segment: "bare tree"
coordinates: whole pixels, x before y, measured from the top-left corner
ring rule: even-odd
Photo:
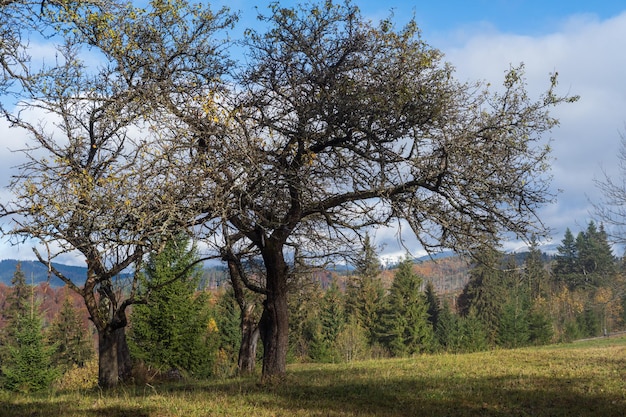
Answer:
[[[604,197],[598,202],[592,202],[593,207],[596,214],[603,223],[609,226],[608,232],[612,240],[617,243],[626,243],[626,136],[622,135],[621,142],[620,151],[618,155],[618,160],[619,176],[614,176],[605,172],[602,179],[595,180],[596,185]]]
[[[16,77],[21,87],[21,99],[15,109],[3,109],[5,116],[14,127],[25,129],[31,139],[29,146],[21,151],[26,158],[10,186],[14,199],[2,209],[4,218],[13,220],[13,228],[6,232],[17,238],[37,239],[47,251],[35,250],[37,257],[70,288],[82,296],[98,333],[99,343],[99,384],[103,387],[113,387],[126,370],[119,367],[127,364],[117,354],[124,354],[124,329],[127,323],[126,308],[135,302],[146,302],[137,295],[137,274],[145,254],[163,249],[167,241],[194,223],[207,196],[197,186],[205,180],[204,164],[196,164],[197,158],[178,144],[184,132],[171,130],[172,124],[166,124],[143,98],[146,93],[146,79],[159,80],[151,62],[140,60],[135,47],[139,41],[147,48],[152,36],[186,38],[195,37],[198,43],[212,49],[212,36],[221,20],[204,7],[193,7],[183,3],[157,2],[146,11],[129,6],[111,4],[114,10],[91,5],[84,9],[60,8],[56,16],[60,32],[66,31],[54,65]],[[52,261],[65,253],[84,258],[87,266],[87,275],[83,285],[73,282],[53,267]],[[189,52],[189,45],[163,42],[168,45],[160,59],[177,61],[179,72],[167,76],[186,76],[183,55]],[[203,25],[186,26],[191,16],[203,20]],[[203,70],[215,78],[216,66],[207,66]],[[166,32],[157,22],[170,24]],[[119,279],[123,274],[131,274],[128,280]],[[37,119],[41,113],[46,121]],[[211,52],[203,51],[206,58]]]
[[[270,28],[263,35],[249,30],[244,41],[247,54],[230,92],[199,95],[198,90],[167,87],[177,94],[159,94],[159,106],[174,115],[191,133],[208,164],[204,186],[214,197],[207,202],[204,224],[213,236],[219,229],[226,243],[229,235],[263,259],[265,284],[256,290],[265,296],[264,309],[259,325],[264,348],[263,379],[273,378],[284,374],[288,342],[288,281],[296,247],[301,256],[321,257],[335,255],[337,246],[350,247],[361,230],[405,220],[426,249],[451,248],[462,252],[499,239],[505,231],[520,237],[546,233],[535,211],[553,198],[549,193],[549,147],[541,137],[558,123],[547,111],[554,106],[577,98],[556,95],[556,75],[551,76],[546,93],[534,101],[527,95],[522,65],[507,71],[503,86],[494,93],[486,83],[458,83],[449,64],[442,61],[442,54],[422,41],[414,21],[399,30],[388,19],[376,24],[366,21],[355,6],[327,3],[285,9],[274,3],[267,16],[259,16]],[[198,112],[210,101],[211,112]]]
[[[259,328],[264,348],[263,379],[279,378],[285,371],[289,325],[287,303],[290,273],[297,258],[329,257],[354,244],[360,232],[372,226],[386,226],[405,220],[426,249],[449,248],[464,251],[498,239],[505,231],[521,237],[544,232],[535,210],[552,199],[548,191],[549,147],[540,139],[558,122],[547,113],[551,107],[576,98],[555,95],[556,75],[552,76],[546,93],[534,101],[526,93],[522,66],[507,71],[503,87],[494,93],[486,83],[459,83],[454,77],[453,68],[442,60],[442,54],[422,41],[414,21],[399,30],[388,20],[375,24],[365,20],[353,5],[326,3],[285,9],[275,3],[261,19],[270,27],[265,34],[248,31],[244,40],[247,56],[230,78],[224,72],[228,63],[210,35],[226,25],[226,19],[183,13],[188,9],[182,0],[172,4],[154,1],[155,10],[170,9],[172,13],[138,13],[129,22],[114,20],[107,14],[86,13],[81,32],[107,56],[124,82],[141,88],[131,90],[142,96],[122,101],[130,108],[138,106],[148,123],[159,126],[157,134],[171,134],[155,156],[142,172],[166,172],[182,188],[162,189],[161,198],[172,203],[170,213],[182,213],[166,225],[184,224],[195,210],[195,230],[211,241],[220,252],[236,241],[234,257],[257,256],[262,259],[264,282],[247,286],[265,296]],[[130,212],[163,213],[160,199],[156,199],[156,210],[136,192],[129,201],[143,204]],[[161,239],[149,234],[132,242],[155,242]],[[175,205],[185,193],[188,212]],[[21,212],[34,216],[33,202]],[[162,219],[141,225],[147,231]],[[156,181],[155,186],[166,187],[167,181]],[[139,166],[140,151],[131,166]],[[48,218],[39,224],[50,230]],[[221,82],[232,79],[230,90]],[[133,184],[143,191],[139,180]]]

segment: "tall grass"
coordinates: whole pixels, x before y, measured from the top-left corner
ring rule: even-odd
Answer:
[[[121,417],[220,416],[498,416],[626,416],[626,337],[565,345],[453,355],[447,354],[418,356],[410,359],[382,360],[330,365],[308,364],[290,366],[285,382],[273,385],[260,385],[258,376],[206,382],[121,387],[111,392],[89,391],[58,391],[27,396],[0,392],[0,416],[58,416],[62,417],[85,416]]]

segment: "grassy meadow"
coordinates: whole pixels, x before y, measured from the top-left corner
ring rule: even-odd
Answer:
[[[28,395],[0,392],[0,416],[120,417],[221,416],[235,417],[284,416],[573,416],[626,416],[626,337],[620,337],[536,348],[501,350],[459,355],[445,354],[427,355],[406,359],[373,360],[348,364],[303,364],[291,365],[285,382],[273,385],[260,385],[258,376],[201,382],[121,387],[111,392],[102,392],[96,389],[84,391],[58,391]]]

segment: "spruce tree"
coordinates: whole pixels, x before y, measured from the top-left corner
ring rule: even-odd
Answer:
[[[72,302],[69,296],[65,298],[60,310],[48,330],[48,340],[56,346],[53,356],[53,363],[65,371],[69,369],[73,366],[83,367],[86,362],[93,357],[94,353],[93,339],[89,337],[88,331]]]
[[[18,262],[13,276],[11,282],[11,288],[6,300],[5,308],[2,313],[5,320],[10,321],[20,316],[24,316],[29,312],[30,306],[30,299],[32,291],[31,286],[26,283],[26,278],[19,262]]]
[[[527,310],[519,303],[511,300],[504,306],[498,329],[498,336],[497,340],[499,345],[508,348],[512,348],[521,347],[527,345],[530,339],[529,319]]]
[[[553,271],[556,281],[561,282],[569,282],[573,280],[575,275],[579,273],[578,262],[578,248],[576,240],[570,229],[568,227],[565,232],[564,237],[557,249]]]
[[[230,361],[236,363],[242,336],[240,327],[241,321],[241,316],[240,309],[235,299],[233,289],[230,287],[219,296],[216,305],[216,321],[219,332],[219,348],[222,353]]]
[[[584,277],[583,284],[597,287],[606,283],[617,272],[616,261],[603,226],[602,224],[598,229],[592,220],[588,225],[587,229],[582,235],[583,237],[579,247],[579,262],[582,276]]]
[[[34,299],[31,294],[30,312],[13,317],[8,326],[13,337],[9,340],[6,349],[6,359],[2,367],[4,389],[12,391],[28,392],[42,390],[48,388],[59,375],[59,371],[52,364],[52,356],[55,346],[47,346],[44,340],[42,319],[37,310]]]
[[[530,338],[529,323],[530,303],[530,288],[525,281],[526,277],[518,270],[515,256],[509,256],[504,270],[502,273],[502,282],[505,287],[505,302],[502,309],[497,332],[497,341],[499,345],[509,348],[519,347],[527,345]]]
[[[463,337],[460,317],[452,312],[450,305],[445,299],[438,314],[437,326],[435,329],[436,340],[440,348],[447,352],[454,353],[460,352],[463,347]]]
[[[424,295],[421,290],[422,279],[413,270],[413,261],[408,256],[400,263],[388,295],[385,310],[382,316],[381,324],[383,329],[382,342],[395,357],[427,351],[433,348],[434,337],[432,325],[428,320],[428,306]]]
[[[131,318],[131,330],[128,341],[132,356],[160,369],[175,369],[188,372],[201,378],[209,374],[216,353],[209,348],[214,340],[208,340],[209,336],[217,339],[217,324],[212,322],[216,334],[209,335],[211,320],[207,296],[203,294],[195,295],[201,272],[198,268],[190,268],[198,258],[195,248],[188,249],[189,242],[186,237],[182,236],[177,239],[169,241],[162,252],[151,255],[145,269],[145,290],[150,292],[148,304],[134,306]]]
[[[462,352],[474,352],[486,350],[491,342],[491,337],[485,324],[478,316],[475,310],[472,308],[465,317],[462,317],[460,322],[462,331]]]
[[[18,262],[13,276],[11,282],[11,286],[5,301],[5,305],[2,312],[3,320],[6,324],[4,328],[0,330],[0,364],[8,360],[8,346],[15,342],[16,337],[15,332],[17,328],[16,322],[22,317],[29,315],[31,308],[33,290],[32,286],[28,285],[20,263]]]
[[[368,234],[367,233],[364,239],[362,251],[360,252],[355,261],[355,269],[354,274],[348,282],[346,290],[346,317],[354,316],[357,322],[366,332],[370,344],[376,343],[376,327],[378,324],[382,310],[384,294],[384,289],[380,278],[381,266],[378,256]]]
[[[548,273],[544,267],[544,263],[542,259],[542,255],[537,241],[534,236],[530,242],[528,255],[524,261],[524,279],[527,285],[531,299],[534,299],[540,296],[545,296],[549,294],[548,279]]]
[[[428,281],[425,288],[425,293],[426,299],[428,306],[428,319],[432,326],[435,331],[437,330],[440,312],[441,310],[439,299],[435,291],[432,281]]]
[[[485,247],[478,250],[475,256],[479,260],[470,271],[470,278],[459,299],[459,310],[462,316],[467,317],[472,309],[475,317],[481,321],[491,343],[495,343],[503,307],[507,299],[507,291],[504,281],[504,275],[501,266],[502,254],[493,248]]]
[[[528,322],[529,322],[529,342],[535,345],[544,345],[551,342],[554,335],[552,323],[548,315],[543,311],[540,310],[530,311]]]
[[[346,319],[343,295],[334,279],[329,287],[326,291],[321,301],[319,320],[314,323],[314,333],[311,348],[311,352],[313,359],[320,361],[332,361],[338,356],[334,349],[335,342],[346,324]]]

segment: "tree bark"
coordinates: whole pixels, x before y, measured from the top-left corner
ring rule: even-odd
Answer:
[[[288,346],[288,329],[287,276],[288,269],[282,251],[282,245],[269,243],[262,251],[267,274],[266,281],[267,295],[263,304],[264,310],[259,324],[260,334],[264,348],[263,359],[262,382],[270,382],[282,378],[286,372],[286,361]]]
[[[130,353],[127,342],[126,333],[125,334],[126,327],[122,327],[115,330],[115,336],[117,339],[117,352],[118,374],[119,380],[123,382],[131,380],[132,372],[132,365]]]
[[[240,329],[242,337],[238,357],[238,372],[241,374],[249,374],[254,372],[256,365],[256,353],[258,340],[260,336],[259,326],[253,313],[256,305],[254,302],[247,299],[245,292],[245,287],[243,274],[246,274],[241,264],[241,260],[235,255],[230,247],[227,247],[223,257],[227,262],[235,298],[240,309],[241,317]]]
[[[108,328],[98,331],[99,364],[98,377],[98,383],[101,388],[107,389],[117,386],[119,378],[118,357],[118,343],[119,337],[117,331]]]
[[[260,330],[253,314],[255,304],[247,304],[246,307],[241,310],[241,326],[242,338],[239,352],[238,363],[238,370],[240,374],[250,374],[254,372],[256,363],[256,353],[258,340],[260,336]]]

